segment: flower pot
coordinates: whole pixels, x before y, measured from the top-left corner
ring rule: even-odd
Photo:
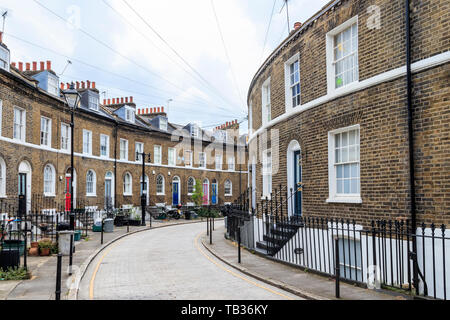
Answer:
[[[39,248],[39,243],[37,242],[31,242],[31,248]]]
[[[50,254],[50,248],[40,248],[40,256],[49,256]]]
[[[28,252],[28,255],[31,256],[39,256],[39,248],[37,247],[31,247]]]

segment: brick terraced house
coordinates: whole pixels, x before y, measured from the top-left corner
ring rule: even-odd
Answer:
[[[337,0],[330,2],[303,24],[297,23],[290,35],[273,51],[254,76],[248,92],[249,120],[249,177],[250,199],[258,217],[263,216],[266,199],[278,200],[280,191],[288,197],[293,189],[294,195],[285,203],[288,210],[282,213],[292,216],[343,219],[358,230],[367,230],[373,220],[387,220],[414,219],[419,228],[424,222],[428,226],[416,232],[432,235],[428,224],[435,223],[435,234],[441,234],[440,225],[450,223],[450,11],[449,2],[444,0],[411,0],[408,13],[404,0]],[[354,271],[352,279],[368,267],[365,257],[372,254],[364,238],[347,234],[339,240],[346,255],[353,251],[358,252],[358,258],[348,257],[346,271]],[[440,270],[435,272],[438,279],[434,287],[434,294],[443,299],[446,285],[450,285],[449,271],[442,270],[442,246],[435,250],[440,253]],[[316,267],[306,262],[293,261],[299,257],[294,254],[284,260],[324,272],[333,272],[324,269],[327,259],[320,257]],[[386,280],[400,285],[407,274],[405,268],[403,275],[386,275]],[[267,251],[268,239],[255,234],[261,248]],[[430,288],[433,281],[432,266],[428,264],[426,278]],[[417,243],[419,253],[431,248],[431,242]],[[411,94],[408,96],[408,53],[410,58]],[[319,239],[315,251],[331,249]],[[260,219],[256,233],[267,232]],[[423,255],[418,261],[421,271],[426,260]],[[448,268],[449,242],[447,238],[445,247]],[[405,242],[404,264],[409,260]],[[408,120],[408,105],[411,112],[411,127]],[[403,253],[392,249],[386,255]],[[368,277],[364,274],[359,280],[366,283]],[[295,248],[296,244],[291,241],[286,244]],[[411,176],[415,187],[411,189]],[[405,20],[410,24],[409,33]]]
[[[95,81],[76,82],[76,88],[81,96],[81,106],[75,111],[74,130],[74,208],[79,201],[101,208],[109,203],[117,208],[129,205],[139,206],[142,186],[142,159],[136,152],[151,153],[151,163],[145,158],[145,185],[148,205],[193,205],[191,197],[197,180],[201,181],[204,193],[203,205],[227,204],[234,201],[247,180],[246,169],[246,149],[244,136],[238,137],[238,130],[226,129],[239,127],[236,120],[208,132],[193,123],[183,126],[169,122],[163,107],[153,108],[138,108],[131,97],[107,99],[101,103]],[[60,91],[69,88],[69,84],[60,83],[57,75],[51,68],[51,62],[10,63],[10,53],[5,44],[0,41],[0,201],[17,198],[18,194],[26,195],[28,211],[34,196],[52,203],[66,206],[70,185],[71,113]]]

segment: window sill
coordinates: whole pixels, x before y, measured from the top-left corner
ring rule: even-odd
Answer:
[[[261,199],[262,200],[266,200],[266,196],[262,196]],[[267,196],[267,200],[270,201],[271,199],[271,197],[269,196]]]
[[[357,196],[353,197],[340,197],[328,198],[326,201],[326,203],[346,203],[361,204],[362,202],[362,201],[361,197]]]
[[[86,197],[97,197],[97,195],[95,194],[86,194]]]
[[[124,192],[123,196],[127,196],[128,197],[133,195],[131,194],[125,194]]]
[[[226,194],[223,196],[228,197],[232,197],[232,194]]]
[[[160,196],[165,196],[165,193],[158,193],[155,195]]]
[[[52,197],[56,197],[56,194],[52,193],[44,193],[44,197],[51,198]]]

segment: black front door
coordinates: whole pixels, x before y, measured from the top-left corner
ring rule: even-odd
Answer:
[[[302,212],[302,171],[301,152],[299,151],[295,151],[294,154],[294,187],[296,191],[295,190],[294,201],[294,216],[301,216]]]

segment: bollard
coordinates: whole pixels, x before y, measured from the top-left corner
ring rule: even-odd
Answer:
[[[60,252],[57,257],[57,268],[56,281],[55,300],[60,300],[61,292],[61,277],[62,259],[62,255]]]
[[[335,288],[335,292],[336,298],[340,298],[340,267],[339,248],[339,239],[335,239],[335,252],[336,250],[335,259],[335,283],[336,287]]]
[[[210,226],[210,235],[209,233],[210,237],[210,244],[212,244],[212,232],[213,228],[212,230],[212,224],[213,220],[211,218],[209,221],[211,225]]]
[[[101,231],[101,243],[103,246],[103,239],[104,241],[103,237],[104,221],[102,218]]]
[[[127,233],[129,233],[129,220],[127,220]]]
[[[212,221],[212,230],[215,231],[215,219],[213,216]]]
[[[238,228],[238,262],[240,265],[241,261],[241,234],[240,225]]]
[[[73,256],[73,242],[74,238],[73,234],[71,234],[70,239],[70,248],[69,265],[69,276],[73,275],[72,274],[72,270]]]
[[[209,217],[207,217],[207,235],[209,235]]]

